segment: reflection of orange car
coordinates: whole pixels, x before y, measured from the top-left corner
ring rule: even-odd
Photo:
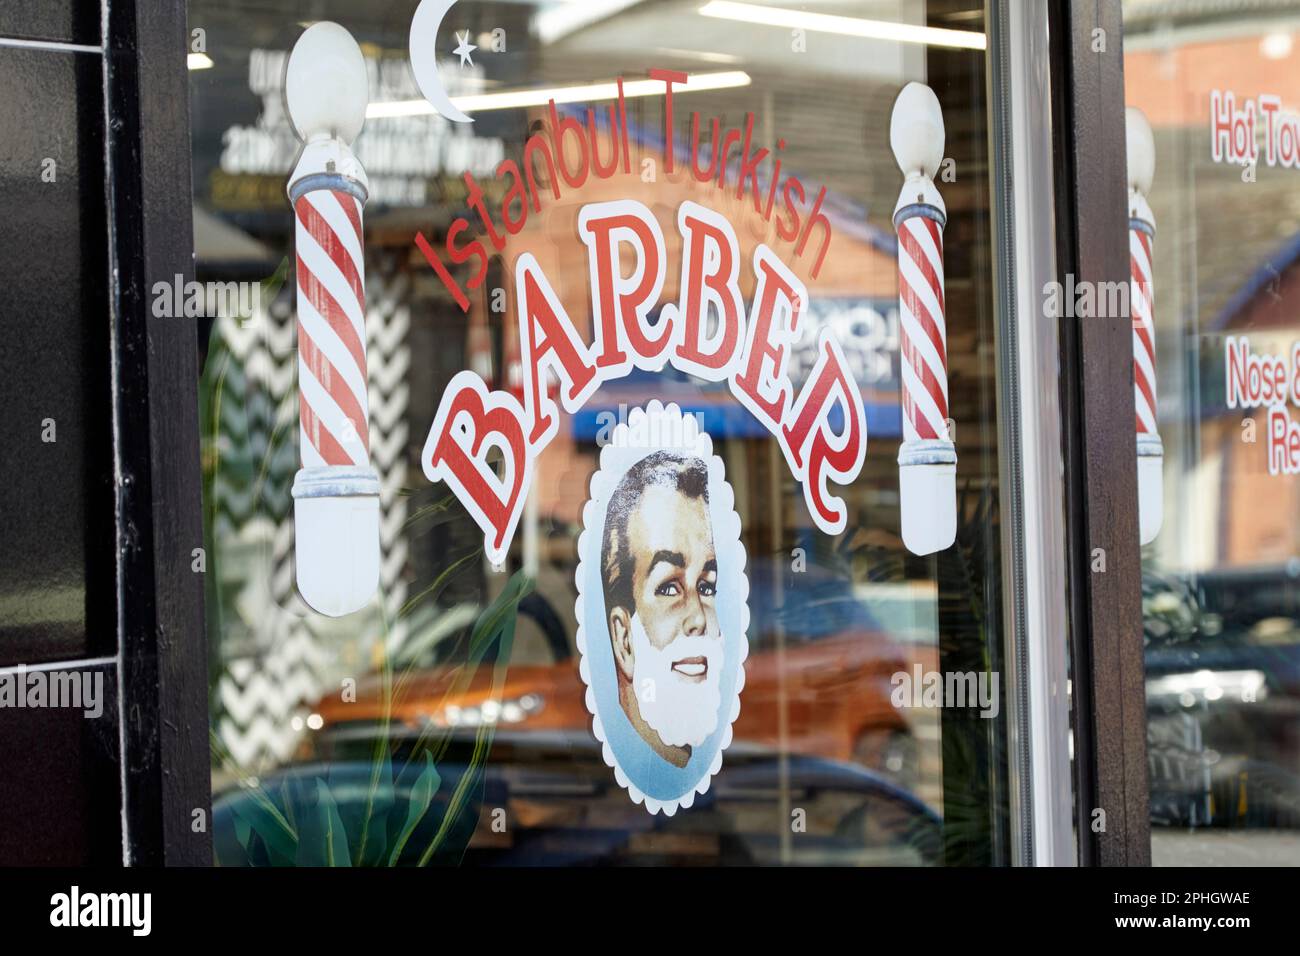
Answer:
[[[826,593],[813,583],[788,589],[780,611],[764,608],[761,592],[751,593],[750,650],[733,746],[750,745],[862,764],[906,785],[916,773],[916,746],[903,715],[890,702],[892,674],[909,670],[923,649],[903,647],[884,634],[861,601],[841,591]],[[590,731],[591,719],[584,701],[586,689],[578,673],[578,660],[558,619],[541,595],[533,594],[520,603],[520,614],[530,618],[544,632],[555,662],[543,665],[510,665],[499,695],[492,695],[490,668],[482,668],[462,686],[455,686],[464,674],[452,659],[441,663],[435,657],[409,675],[392,696],[392,732],[404,727],[413,733],[426,726],[474,728],[486,722],[517,731]],[[384,693],[378,676],[361,682],[355,702],[346,703],[333,696],[318,703],[321,744],[371,738],[384,713]]]

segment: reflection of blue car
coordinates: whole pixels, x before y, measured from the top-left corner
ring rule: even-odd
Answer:
[[[1175,826],[1300,827],[1300,770],[1295,755],[1300,752],[1300,579],[1283,568],[1216,571],[1189,578],[1144,574],[1144,611],[1148,754],[1153,822]]]
[[[672,817],[654,816],[629,801],[601,760],[597,744],[586,735],[499,733],[481,774],[461,788],[473,748],[473,736],[457,737],[436,766],[437,783],[431,794],[419,760],[394,781],[374,789],[374,765],[363,761],[297,765],[266,776],[256,791],[233,789],[214,799],[214,848],[219,864],[329,863],[320,846],[334,847],[334,863],[357,859],[367,829],[367,863],[411,865],[422,861],[490,865],[684,865],[759,864],[934,865],[942,861],[942,823],[936,814],[916,798],[868,771],[816,758],[791,757],[783,768],[776,755],[740,746],[728,750],[727,771],[691,808]]]
[[[789,641],[810,642],[847,633],[865,634],[882,633],[882,628],[869,606],[854,593],[852,582],[846,574],[838,574],[810,558],[804,570],[794,571],[788,557],[775,560],[763,557],[751,560],[747,569],[750,585],[749,604],[752,626],[751,640],[762,641],[779,627]]]

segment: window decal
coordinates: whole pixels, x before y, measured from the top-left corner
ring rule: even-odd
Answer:
[[[306,144],[289,179],[288,192],[295,217],[300,467],[293,484],[297,584],[304,601],[324,615],[339,617],[363,608],[372,598],[379,584],[380,478],[370,462],[363,211],[369,188],[366,176],[350,147],[363,126],[367,104],[367,74],[362,52],[349,32],[331,21],[311,25],[298,40],[286,66],[285,97],[296,130]]]
[[[740,714],[749,619],[745,548],[740,540],[740,521],[721,458],[713,453],[710,436],[676,406],[655,402],[632,411],[602,450],[583,515],[576,580],[577,644],[586,703],[604,760],[633,801],[669,817],[707,791],[732,740],[732,724]]]
[[[1150,544],[1158,535],[1163,519],[1163,444],[1158,432],[1156,389],[1157,385],[1152,251],[1155,234],[1155,218],[1147,199],[1154,175],[1155,156],[1153,135],[1146,117],[1139,109],[1131,107],[1126,110],[1126,129],[1129,191],[1129,235],[1131,278],[1131,304],[1134,365],[1139,504],[1139,538],[1142,545]]]
[[[952,546],[956,531],[956,451],[952,433],[948,394],[943,252],[943,231],[947,220],[945,207],[933,181],[943,159],[945,136],[941,107],[930,87],[914,82],[902,89],[891,114],[890,143],[905,179],[894,213],[894,224],[899,236],[900,346],[904,440],[898,454],[902,537],[908,550],[923,556]]]

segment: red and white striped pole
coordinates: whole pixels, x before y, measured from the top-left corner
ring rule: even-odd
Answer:
[[[947,212],[933,180],[944,155],[945,135],[942,113],[937,97],[927,85],[911,82],[901,91],[894,105],[890,127],[890,143],[905,180],[892,220],[897,231],[900,301],[900,363],[904,440],[898,453],[902,538],[908,550],[921,556],[948,548],[955,540],[956,520],[955,472],[957,457],[949,426],[948,388],[943,255],[943,234]]]
[[[1131,274],[1130,300],[1134,362],[1140,544],[1148,544],[1158,535],[1163,519],[1163,447],[1158,431],[1156,391],[1157,386],[1152,269],[1152,248],[1155,231],[1154,216],[1146,198],[1152,185],[1155,164],[1154,141],[1149,123],[1139,109],[1131,107],[1126,110],[1127,162],[1129,190],[1129,239]]]
[[[366,606],[377,589],[379,573],[379,478],[369,461],[369,447],[362,211],[369,183],[350,146],[362,128],[368,103],[367,73],[363,55],[349,32],[333,22],[319,22],[303,32],[290,55],[286,76],[286,102],[296,131],[305,144],[287,187],[296,222],[297,315],[301,466],[294,481],[297,586],[304,600],[318,612],[337,618]]]

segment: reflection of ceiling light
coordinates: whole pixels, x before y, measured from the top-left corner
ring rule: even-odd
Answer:
[[[557,104],[609,100],[618,97],[618,88],[615,81],[576,86],[506,91],[451,97],[453,104],[465,113],[546,105],[553,99]],[[752,80],[744,71],[722,71],[713,73],[690,74],[685,84],[674,84],[674,94],[749,86]],[[425,99],[372,103],[367,110],[367,118],[385,118],[431,114],[437,111]],[[665,83],[661,80],[624,81],[623,88],[625,99],[665,94]]]
[[[209,56],[204,53],[191,53],[187,55],[187,66],[190,71],[208,69],[214,66],[214,62]]]
[[[1260,46],[1261,54],[1266,58],[1272,60],[1286,59],[1291,54],[1293,47],[1293,39],[1291,33],[1276,32],[1266,35],[1261,41]]]
[[[973,31],[926,27],[900,23],[804,12],[797,10],[718,0],[712,0],[698,10],[701,15],[764,25],[908,43],[981,50],[987,49],[986,34]]]
[[[562,3],[544,7],[533,17],[533,29],[544,44],[551,44],[600,20],[611,17],[639,0],[582,0],[582,3]]]
[[[725,63],[735,63],[740,61],[741,57],[736,55],[716,52],[691,50],[661,47],[656,49],[657,53],[675,57],[696,59],[708,62]]]

